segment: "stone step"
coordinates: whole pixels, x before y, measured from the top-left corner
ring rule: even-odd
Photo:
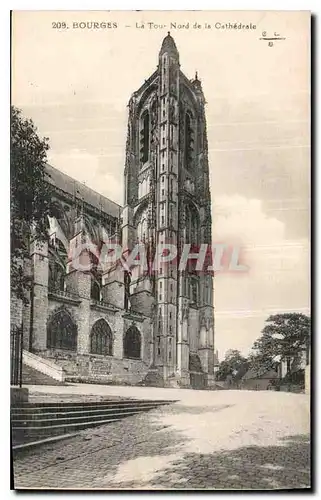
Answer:
[[[53,402],[47,401],[49,402],[33,403],[32,402],[20,403],[19,406],[12,407],[12,411],[23,410],[29,411],[40,410],[55,408],[59,409],[76,408],[106,408],[115,406],[117,407],[133,405],[156,404],[166,404],[171,403],[176,401],[172,400],[149,400],[127,399],[125,400],[113,400],[99,401],[67,402],[60,402],[62,403]]]
[[[99,425],[104,425],[145,411],[149,411],[162,405],[171,403],[171,401],[161,400],[120,400],[97,402],[92,401],[79,403],[72,402],[59,404],[55,403],[32,404],[27,402],[11,409],[11,418],[12,438],[13,446],[74,432]]]
[[[120,420],[125,417],[120,417],[116,418],[110,418],[98,421],[96,420],[92,421],[62,424],[58,424],[40,427],[21,427],[12,429],[12,442],[13,448],[17,445],[43,439],[55,436],[63,435],[68,433],[77,432],[85,429],[108,424]],[[129,414],[125,416],[131,416]]]
[[[78,415],[93,415],[101,413],[108,413],[120,411],[126,411],[135,408],[145,410],[152,408],[156,408],[165,403],[157,404],[151,404],[145,403],[142,405],[113,406],[100,408],[92,407],[72,407],[67,409],[65,408],[49,408],[35,409],[33,412],[30,408],[25,411],[25,409],[15,409],[11,411],[11,417],[12,421],[24,419],[28,419],[55,418],[62,418],[69,415],[70,417]]]
[[[146,406],[140,407],[135,407],[114,409],[110,409],[102,411],[86,412],[66,412],[57,414],[53,413],[37,414],[32,414],[28,415],[22,414],[12,416],[11,423],[12,421],[12,428],[35,426],[33,427],[51,426],[57,423],[61,424],[71,422],[81,421],[85,422],[91,420],[98,420],[110,418],[114,418],[120,416],[122,417],[134,413],[151,410],[157,408],[153,405]]]

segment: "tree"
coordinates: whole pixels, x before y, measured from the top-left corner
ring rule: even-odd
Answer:
[[[254,344],[253,349],[254,351],[250,358],[251,369],[257,367],[270,369],[276,361],[286,361],[287,365],[287,373],[290,374],[295,361],[299,359],[303,351],[309,348],[311,324],[309,317],[301,313],[285,313],[270,316],[266,321],[266,324],[262,331],[262,335]]]
[[[246,371],[247,362],[246,358],[242,356],[239,350],[232,349],[228,350],[223,361],[219,365],[217,373],[217,379],[224,381],[230,375],[233,380],[240,378],[240,373],[244,374]]]
[[[40,244],[48,239],[48,217],[50,210],[52,190],[48,175],[45,168],[47,160],[48,138],[39,138],[36,127],[31,119],[24,118],[20,110],[12,105],[11,110],[11,158],[10,181],[11,237],[11,291],[18,298],[26,301],[26,291],[30,286],[30,277],[25,274],[25,261],[29,255],[29,246],[31,234]]]

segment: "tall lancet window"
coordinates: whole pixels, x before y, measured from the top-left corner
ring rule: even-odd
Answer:
[[[130,307],[130,290],[131,276],[130,272],[126,271],[124,271],[124,309],[127,311]]]
[[[49,247],[49,271],[48,286],[51,291],[59,291],[64,292],[66,287],[66,281],[65,283],[66,276],[67,254],[65,247],[59,239],[55,238],[51,243]]]
[[[185,232],[186,243],[196,244],[197,245],[199,240],[198,229],[199,224],[198,223],[198,216],[196,210],[191,207],[190,205],[186,205],[185,210],[186,227]]]
[[[192,120],[191,116],[189,112],[188,111],[185,115],[185,149],[184,153],[185,159],[185,164],[186,168],[190,168],[192,163],[193,151],[193,141],[194,143],[193,135]]]
[[[199,219],[196,210],[190,205],[186,205],[185,210],[185,243],[191,244],[190,252],[195,253],[193,252],[198,252],[197,247],[199,243]],[[197,261],[195,260],[189,260],[187,266],[187,272],[193,272],[195,268]]]
[[[147,162],[149,157],[149,114],[147,110],[143,113],[141,120],[140,142],[140,153],[141,161],[143,164]]]

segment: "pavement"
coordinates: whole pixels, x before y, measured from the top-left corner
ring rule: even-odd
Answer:
[[[126,418],[119,422],[80,432],[77,436],[58,442],[47,444],[18,455],[14,462],[14,485],[16,489],[104,489],[129,490],[133,489],[178,490],[194,489],[211,490],[260,490],[305,489],[310,487],[310,418],[309,411],[310,401],[308,395],[265,391],[205,391],[136,387],[98,386],[82,384],[74,384],[70,386],[52,387],[30,386],[31,399],[36,400],[47,397],[64,398],[77,395],[84,398],[95,395],[101,397],[127,397],[139,399],[163,399],[177,401],[146,413]]]

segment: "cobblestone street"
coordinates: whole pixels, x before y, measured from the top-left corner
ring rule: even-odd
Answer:
[[[141,398],[166,399],[178,401],[150,412],[130,417],[118,422],[85,431],[76,436],[59,442],[47,444],[19,455],[14,462],[14,474],[15,488],[128,489],[269,489],[308,488],[310,484],[309,455],[309,399],[307,395],[274,392],[226,391],[201,391],[147,388],[80,386],[52,388],[52,393],[85,392],[91,394]]]

